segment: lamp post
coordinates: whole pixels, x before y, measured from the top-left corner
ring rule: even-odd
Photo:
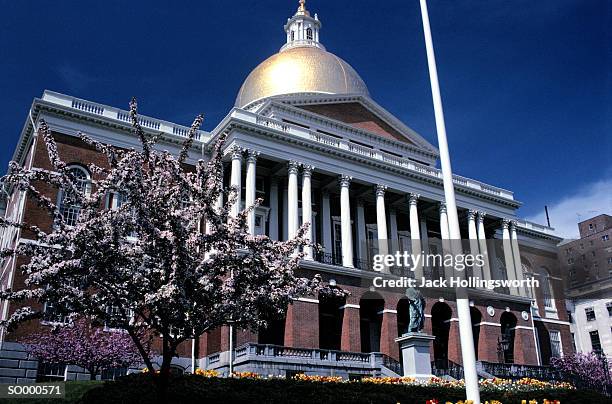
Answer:
[[[442,105],[436,65],[427,7],[426,0],[420,0],[420,4],[427,55],[428,64],[434,108],[443,182],[449,229],[449,238],[451,242],[451,251],[454,255],[459,253],[460,234],[451,166]],[[472,329],[468,296],[462,297],[458,296],[456,301],[459,323],[461,348],[467,400],[472,400],[474,404],[480,404],[480,398]]]

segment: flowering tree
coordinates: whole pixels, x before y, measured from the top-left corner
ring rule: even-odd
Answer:
[[[231,206],[236,202],[236,190],[222,188],[222,137],[215,145],[208,162],[201,160],[188,167],[186,162],[202,117],[196,118],[178,156],[160,150],[154,139],[147,135],[139,124],[136,101],[132,99],[130,111],[134,132],[141,142],[140,150],[121,150],[98,142],[81,133],[81,138],[107,157],[108,164],[104,167],[89,165],[95,180],[87,186],[83,186],[60,157],[51,131],[43,121],[38,134],[45,142],[54,171],[28,170],[13,162],[4,182],[28,193],[53,217],[54,227],[48,232],[30,227],[37,240],[2,253],[29,256],[29,262],[22,267],[28,289],[1,293],[0,298],[25,302],[2,324],[10,329],[23,320],[39,317],[43,314],[26,303],[32,300],[51,303],[57,314],[70,317],[81,313],[125,330],[132,339],[151,374],[155,374],[153,360],[142,339],[143,331],[161,337],[160,387],[165,391],[171,361],[180,343],[230,322],[238,327],[256,329],[267,324],[270,319],[283,315],[294,297],[319,293],[344,294],[344,291],[323,287],[317,274],[311,279],[295,277],[294,272],[304,254],[299,250],[308,243],[303,237],[304,227],[293,240],[282,242],[263,236],[251,236],[247,229],[247,216],[253,205],[236,215],[230,215]],[[63,192],[63,206],[78,207],[78,219],[67,222],[63,209],[36,188],[38,182],[52,184]],[[101,209],[109,194],[118,195],[116,208]],[[3,221],[2,226],[24,226]],[[218,203],[222,196],[226,203]]]
[[[81,318],[68,325],[59,326],[55,329],[50,329],[46,332],[30,335],[27,340],[27,351],[39,360],[51,363],[73,364],[81,367],[89,372],[91,380],[95,380],[100,371],[117,367],[126,367],[138,364],[141,360],[141,356],[129,335],[124,332],[109,332],[94,326],[87,319]]]
[[[587,354],[583,353],[576,353],[559,358],[552,358],[551,365],[565,374],[575,377],[591,386],[603,386],[612,383],[612,374],[607,366],[603,362],[605,359],[592,352]]]

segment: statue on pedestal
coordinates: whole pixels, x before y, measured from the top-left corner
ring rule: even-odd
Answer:
[[[408,332],[413,333],[413,332],[417,333],[424,329],[424,318],[425,300],[420,291],[414,288],[407,288],[405,294],[409,301],[409,321]]]

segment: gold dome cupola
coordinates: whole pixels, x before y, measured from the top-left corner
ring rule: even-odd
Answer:
[[[305,6],[305,0],[300,0],[297,12],[288,20],[284,27],[286,34],[286,42],[278,53],[268,58],[254,69],[248,76],[241,87],[235,103],[236,107],[243,108],[256,101],[269,97],[280,95],[302,93],[343,94],[354,94],[369,97],[369,92],[364,82],[356,71],[346,62],[334,54],[327,52],[319,40],[319,34],[321,23],[316,13],[313,18]]]
[[[305,46],[313,46],[325,50],[323,46],[319,41],[319,32],[321,27],[321,23],[318,18],[317,14],[315,13],[314,17],[311,17],[310,12],[306,9],[305,0],[300,0],[298,9],[294,15],[294,16],[288,19],[284,27],[287,37],[286,44],[281,48],[280,52],[294,47]]]

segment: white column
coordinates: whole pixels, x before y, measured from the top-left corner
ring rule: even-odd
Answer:
[[[288,209],[288,188],[285,186],[283,189],[283,199],[282,222],[282,238],[283,240],[287,240],[289,239],[288,234]]]
[[[259,152],[252,150],[247,150],[246,169],[246,185],[245,208],[249,208],[254,205],[256,197],[256,164]],[[248,233],[254,236],[255,228],[255,213],[253,209],[248,214],[247,219]]]
[[[486,236],[484,225],[484,218],[486,213],[478,211],[476,221],[477,219],[477,233],[480,253],[484,256],[484,265],[482,269],[482,274],[483,278],[487,280],[491,280],[492,278],[490,263],[490,258],[488,252]]]
[[[421,196],[417,194],[410,194],[408,198],[409,206],[409,219],[411,240],[415,240],[420,242],[421,237],[420,234],[420,227],[418,213],[418,198]],[[419,253],[421,249],[419,245],[415,250],[415,245],[413,241],[413,252]]]
[[[452,254],[451,250],[451,246],[450,242],[454,240],[450,240],[448,223],[447,208],[445,203],[442,201],[439,205],[440,222],[440,226],[441,238],[443,254]],[[450,266],[444,266],[445,279],[449,279],[453,276],[454,268]]]
[[[358,199],[356,205],[356,219],[355,223],[357,240],[356,239],[357,256],[361,261],[365,263],[367,259],[367,241],[365,221],[365,212],[363,200]]]
[[[308,224],[305,234],[306,239],[311,242],[313,241],[312,205],[311,198],[312,200],[311,187],[311,178],[314,167],[310,165],[304,165],[302,175],[302,218],[303,224]],[[304,246],[304,258],[308,260],[313,260],[313,250],[312,246]]]
[[[467,217],[468,221],[468,236],[470,243],[470,252],[475,258],[480,252],[478,242],[478,235],[476,227],[476,219],[477,211],[469,209]],[[472,276],[482,278],[482,267],[474,264],[472,271]]]
[[[269,224],[269,237],[273,240],[278,240],[278,219],[279,209],[278,202],[278,181],[275,177],[271,177],[270,188],[270,201]]]
[[[516,225],[516,221],[511,221],[509,231],[510,229],[511,244],[513,255],[514,264],[516,279],[522,281],[524,278],[522,265],[518,241]],[[523,296],[527,296],[528,294],[525,288],[519,288],[519,293]]]
[[[509,229],[509,225],[510,221],[507,219],[502,219],[502,238],[504,259],[505,265],[506,275],[508,280],[514,280],[516,279],[514,263],[514,259],[512,253],[511,243]],[[512,295],[518,295],[518,289],[514,287],[510,287],[509,290]]]
[[[299,163],[291,160],[288,164],[288,235],[288,239],[291,239],[295,237],[299,226],[298,197],[298,175]]]
[[[386,219],[386,215],[384,195],[387,188],[385,185],[378,184],[376,187],[376,207],[377,227],[377,231],[379,250],[379,254],[384,255],[388,254],[388,235]]]
[[[412,254],[421,254],[422,248],[420,226],[418,214],[418,200],[421,195],[412,193],[408,195],[409,211],[409,218],[411,243]],[[414,273],[416,279],[420,281],[423,276],[423,267],[420,263],[415,269]],[[423,223],[424,227],[425,223]]]
[[[231,167],[230,186],[235,188],[236,192],[236,201],[232,206],[229,214],[233,217],[237,217],[241,210],[241,172],[242,156],[243,150],[239,147],[235,146],[231,151]]]
[[[331,223],[330,196],[327,190],[322,190],[321,217],[321,223],[322,241],[324,248],[325,254],[333,254],[332,236]]]
[[[351,226],[350,203],[349,187],[352,177],[345,175],[341,175],[339,180],[340,184],[341,231],[342,259],[342,266],[352,268],[353,266],[353,256],[352,235]]]

